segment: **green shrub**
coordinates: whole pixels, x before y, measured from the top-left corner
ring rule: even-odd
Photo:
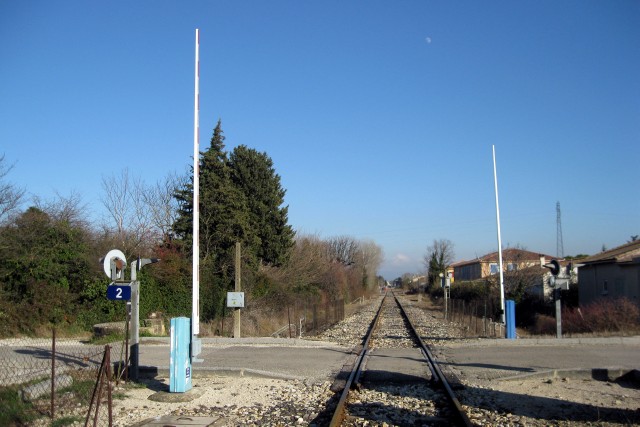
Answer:
[[[450,295],[452,299],[461,299],[467,301],[476,300],[480,300],[484,298],[487,294],[488,290],[487,284],[483,281],[466,281],[464,282],[456,282],[451,286],[451,290]]]
[[[61,427],[73,425],[78,425],[78,424],[83,422],[85,420],[80,417],[76,416],[66,416],[68,417],[64,417],[56,419],[51,422],[51,427]]]
[[[439,287],[432,287],[429,291],[429,293],[430,297],[436,299],[443,298],[444,296],[444,292],[443,288]]]

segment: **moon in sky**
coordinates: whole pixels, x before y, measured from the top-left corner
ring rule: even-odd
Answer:
[[[426,43],[431,44],[432,40],[431,37],[426,37],[425,39]]]

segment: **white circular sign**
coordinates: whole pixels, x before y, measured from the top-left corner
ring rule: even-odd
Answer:
[[[107,254],[104,259],[103,264],[103,268],[106,275],[111,279],[111,261],[113,258],[120,259],[126,267],[126,261],[125,256],[121,250],[115,249],[111,249]]]

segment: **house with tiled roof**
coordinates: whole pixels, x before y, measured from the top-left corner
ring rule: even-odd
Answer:
[[[640,241],[636,240],[606,251],[579,260],[578,276],[579,300],[581,306],[588,304],[603,298],[615,299],[624,297],[640,306]]]
[[[454,271],[454,276],[456,281],[464,281],[481,279],[499,273],[499,261],[498,252],[496,251],[470,261],[463,261],[452,264]],[[528,267],[537,266],[543,267],[547,263],[553,258],[552,256],[515,248],[510,248],[502,250],[503,267],[504,271],[514,271],[524,269]]]

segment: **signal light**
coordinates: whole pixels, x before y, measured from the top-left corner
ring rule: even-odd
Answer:
[[[557,276],[560,272],[560,265],[558,261],[554,259],[549,264],[545,264],[544,267],[549,269],[551,273],[553,276]]]

